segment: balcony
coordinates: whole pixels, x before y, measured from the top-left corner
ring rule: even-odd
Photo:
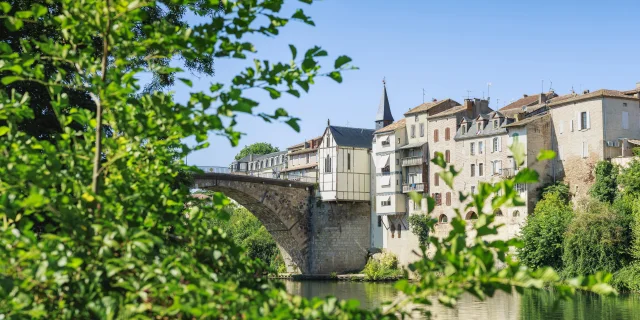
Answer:
[[[424,184],[422,183],[410,183],[406,184],[403,184],[402,189],[403,193],[406,193],[414,191],[419,192],[424,192]]]
[[[403,158],[402,161],[401,165],[404,167],[405,166],[414,166],[421,165],[422,163],[422,158],[420,155],[419,157],[415,157]]]
[[[390,146],[390,142],[386,140],[384,141],[382,141],[381,144],[383,147],[387,147]]]
[[[514,177],[518,172],[518,170],[514,170],[513,168],[502,168],[500,173],[498,174],[503,178],[508,179]]]

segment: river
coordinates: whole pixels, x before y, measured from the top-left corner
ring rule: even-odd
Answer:
[[[522,295],[514,294],[512,295],[500,292],[483,302],[470,295],[465,295],[460,299],[456,308],[450,309],[437,304],[431,307],[432,318],[441,320],[468,319],[490,319],[494,320],[521,319],[533,320],[574,319],[586,320],[615,319],[626,320],[624,319],[640,320],[640,295],[621,295],[614,297],[600,297],[596,295],[587,293],[578,293],[572,300],[557,302],[554,307],[555,296],[551,291],[527,291]],[[332,295],[340,299],[355,299],[360,301],[361,307],[369,309],[379,307],[383,302],[393,300],[398,294],[391,283],[316,281],[289,281],[285,282],[288,292],[308,298]]]

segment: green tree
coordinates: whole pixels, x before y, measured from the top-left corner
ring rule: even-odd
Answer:
[[[564,242],[564,248],[563,261],[565,274],[569,276],[594,273],[599,271],[614,272],[620,269],[630,261],[630,251],[631,239],[629,229],[629,218],[614,211],[610,204],[591,200],[582,204],[577,213],[568,226]]]
[[[601,161],[596,164],[595,171],[596,176],[595,181],[589,192],[593,198],[597,200],[609,203],[613,202],[618,191],[617,187],[618,167],[607,161]]]
[[[640,160],[636,157],[629,163],[628,167],[622,169],[618,177],[618,181],[625,193],[640,194]]]
[[[254,144],[246,145],[235,157],[236,161],[237,160],[241,159],[250,154],[257,155],[263,155],[271,153],[280,151],[278,147],[274,147],[269,143],[263,142],[253,143]]]
[[[547,193],[553,193],[566,203],[570,200],[570,190],[568,185],[564,183],[560,182],[554,182],[556,183],[551,183],[544,186],[539,189],[540,195],[540,199],[544,198]]]
[[[524,245],[518,249],[518,259],[531,268],[538,268],[546,266],[550,266],[557,270],[563,270],[563,265],[562,261],[564,245],[563,246],[564,235],[573,216],[573,212],[563,195],[553,192],[546,192],[542,200],[537,203],[533,215],[527,216],[527,222],[522,228],[520,236]]]

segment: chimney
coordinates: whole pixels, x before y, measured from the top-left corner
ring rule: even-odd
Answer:
[[[437,102],[438,101],[435,97],[434,99],[433,97],[432,102]]]
[[[527,98],[529,96],[527,94],[523,94],[523,98]]]
[[[250,162],[253,161],[253,154],[249,154],[249,160]]]
[[[330,126],[330,121],[331,120],[327,119],[327,126]]]
[[[469,99],[465,99],[464,102],[464,106],[468,114],[473,114],[473,105],[474,105],[473,101]]]
[[[591,92],[589,90],[585,90],[584,89],[583,94],[587,94]]]
[[[538,103],[541,104],[545,103],[547,100],[547,95],[544,93],[540,93],[539,96]]]

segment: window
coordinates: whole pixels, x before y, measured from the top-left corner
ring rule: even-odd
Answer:
[[[518,192],[522,193],[526,191],[526,184],[515,184],[514,189]]]
[[[306,163],[308,164],[310,161],[310,155],[308,154],[306,154]]]
[[[478,154],[483,154],[483,148],[484,150],[483,141],[479,141],[478,144]]]
[[[625,129],[629,129],[629,121],[628,117],[629,113],[625,111],[626,112],[622,112],[622,128]]]
[[[451,192],[447,192],[446,195],[446,204],[447,206],[451,206]]]
[[[585,158],[587,157],[588,153],[588,146],[587,142],[582,142],[582,157]]]
[[[415,125],[411,125],[411,137],[414,138],[415,138]]]
[[[416,122],[418,122],[419,118],[418,119],[418,115],[415,115],[414,120]]]
[[[520,216],[520,212],[517,210],[513,212],[512,215],[514,218],[517,217],[519,217]]]
[[[434,186],[439,186],[439,176],[436,172],[436,174],[434,174]]]
[[[441,194],[439,193],[435,193],[433,194],[432,194],[435,201],[435,205],[439,206],[442,205],[441,196]]]
[[[330,155],[327,155],[325,161],[325,173],[330,173],[332,169],[331,163],[331,159]]]
[[[476,187],[475,186],[471,186],[471,193],[472,195],[476,193],[475,192]]]
[[[447,150],[445,152],[445,159],[446,163],[450,163],[450,152],[451,151]]]
[[[479,163],[478,166],[478,176],[483,176],[483,163]]]
[[[475,155],[475,143],[471,142],[473,143],[470,143],[470,155]]]
[[[623,103],[623,107],[627,107],[627,103]]]
[[[498,152],[500,148],[500,142],[498,137],[494,137],[493,140],[493,147],[492,152]]]
[[[473,177],[475,176],[475,164],[471,164],[470,167],[470,176]]]
[[[564,130],[564,123],[563,121],[559,121],[558,128],[558,132],[561,134],[563,134]]]
[[[351,156],[349,152],[347,155],[347,169],[350,170],[351,170]]]
[[[448,223],[448,218],[445,214],[441,214],[438,219],[438,221],[441,225],[442,224]]]
[[[390,225],[391,233],[391,237],[394,238],[395,236],[395,225],[392,223],[390,223],[391,227]]]
[[[501,210],[500,209],[496,209],[494,212],[494,215],[497,216],[503,216],[503,214]]]
[[[466,134],[466,124],[463,124],[462,127],[462,134]]]
[[[397,138],[397,143],[400,144],[401,143],[401,139],[399,138]]]
[[[497,118],[495,121],[494,119],[493,125],[494,129],[497,129],[499,126],[499,121]]]
[[[390,198],[387,200],[385,200],[381,201],[381,206],[391,206],[391,202]]]
[[[423,137],[424,135],[424,124],[422,123],[420,123],[419,127],[420,133],[420,137]]]
[[[378,216],[378,227],[382,227],[382,216]]]
[[[401,224],[399,224],[397,225],[398,233],[398,238],[401,238],[401,233],[402,227],[401,229]]]
[[[438,142],[439,140],[438,134],[438,130],[436,128],[434,131],[434,138],[433,136],[434,142]]]
[[[396,165],[399,165],[399,159],[396,159]]]
[[[586,130],[588,127],[588,113],[586,112],[581,112],[581,130]]]
[[[477,214],[473,211],[469,211],[469,213],[468,211],[465,217],[466,220],[473,220],[478,219],[478,218]]]
[[[450,128],[446,128],[445,131],[445,141],[449,141],[450,139]]]
[[[381,172],[385,173],[389,173],[390,171],[390,165],[388,164],[386,164],[385,167],[384,166],[381,170]]]
[[[330,137],[327,137],[326,140],[326,146],[327,148],[330,147]]]

